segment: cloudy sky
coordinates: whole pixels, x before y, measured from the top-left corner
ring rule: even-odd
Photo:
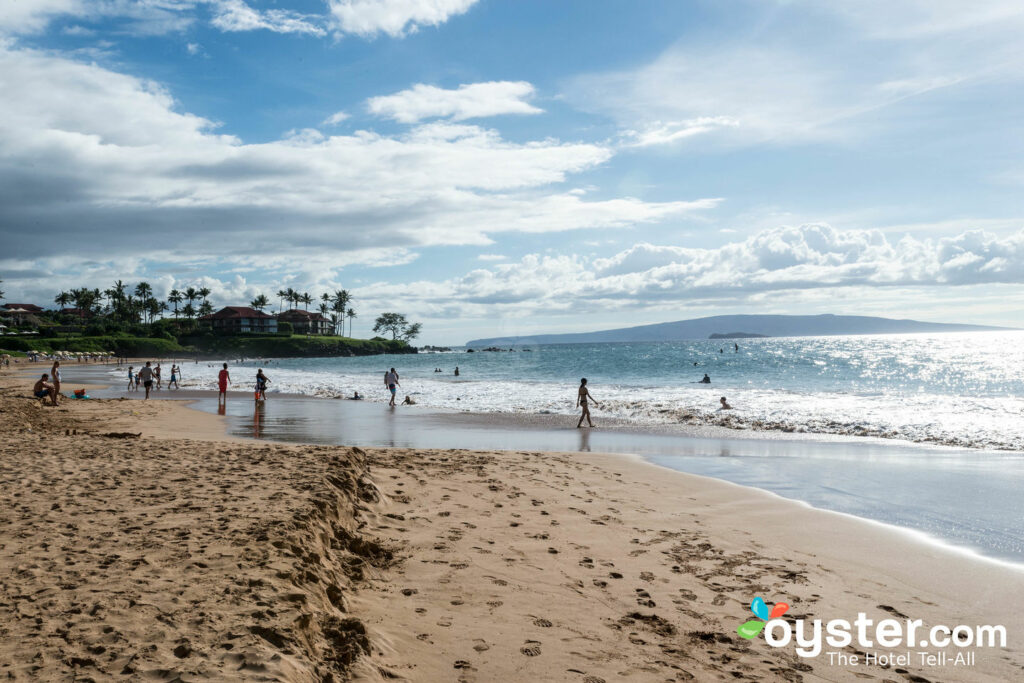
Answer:
[[[145,280],[162,296],[173,287],[208,285],[214,304],[242,304],[286,286],[316,294],[345,287],[355,296],[357,336],[384,310],[396,310],[424,323],[424,343],[459,343],[471,337],[597,329],[726,313],[846,313],[1021,326],[1024,319],[1024,5],[1015,0],[703,0],[134,0],[6,0],[0,3],[0,278],[7,300],[50,304],[59,289]]]

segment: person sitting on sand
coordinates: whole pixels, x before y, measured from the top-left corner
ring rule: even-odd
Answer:
[[[577,397],[576,407],[582,407],[581,415],[576,428],[582,428],[583,419],[586,418],[589,427],[594,427],[590,415],[588,404],[588,399],[593,401],[595,404],[600,405],[589,393],[587,386],[587,382],[586,378],[582,378]]]
[[[732,406],[727,402],[726,397],[722,396],[720,399],[721,406],[720,410],[731,410]]]
[[[403,401],[403,405],[415,405],[416,403],[408,394]]]
[[[144,400],[148,400],[153,384],[154,373],[151,367],[151,362],[147,361],[144,367],[138,372],[138,377],[143,383],[145,390],[145,396]]]
[[[33,387],[33,395],[39,399],[43,399],[49,396],[51,400],[51,405],[57,406],[56,390],[54,386],[47,381],[49,377],[48,373],[43,373],[40,380],[37,381]]]
[[[220,403],[222,399],[226,405],[226,394],[230,379],[230,375],[228,371],[228,364],[225,362],[218,374],[218,403]]]
[[[710,384],[711,382],[709,375],[705,373],[703,379],[698,383]]]
[[[257,371],[256,382],[257,400],[266,400],[265,390],[266,392],[266,384],[270,381],[263,372],[262,367]]]

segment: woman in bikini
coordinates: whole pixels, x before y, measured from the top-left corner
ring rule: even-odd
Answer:
[[[587,381],[584,377],[579,388],[576,406],[582,408],[582,412],[576,428],[581,428],[585,417],[590,428],[594,426],[591,419],[588,404],[588,400],[592,400],[596,405],[600,405],[598,401],[591,396],[587,387]]]

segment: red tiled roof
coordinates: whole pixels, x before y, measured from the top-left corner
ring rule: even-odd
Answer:
[[[250,307],[238,306],[227,306],[215,313],[200,317],[201,320],[228,319],[244,318],[273,319],[273,316],[267,314]]]

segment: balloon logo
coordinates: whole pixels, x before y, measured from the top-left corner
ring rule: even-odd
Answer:
[[[763,629],[766,622],[784,615],[789,610],[789,605],[781,602],[777,603],[770,609],[763,599],[758,596],[753,599],[750,607],[751,611],[758,619],[749,620],[737,627],[737,632],[739,636],[745,639],[752,639],[758,635]]]

